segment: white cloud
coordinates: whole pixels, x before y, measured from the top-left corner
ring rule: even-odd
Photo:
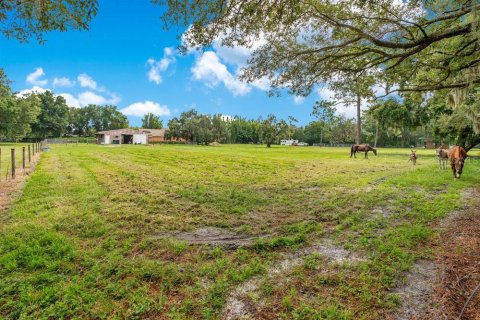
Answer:
[[[80,102],[77,98],[72,95],[68,93],[60,93],[59,96],[61,96],[65,99],[68,106],[76,108],[80,108],[81,107]]]
[[[226,66],[219,59],[216,53],[212,51],[207,51],[197,58],[195,64],[191,69],[194,79],[204,81],[205,84],[210,87],[214,87],[221,83],[223,83],[228,90],[232,92],[234,96],[245,95],[251,91],[251,87],[235,78],[228,70]]]
[[[22,97],[28,95],[32,93],[38,93],[40,94],[50,90],[37,86],[33,86],[31,89],[27,89],[20,91],[17,93],[16,94],[17,97]]]
[[[98,91],[104,91],[105,89],[101,87],[98,86],[96,81],[91,77],[85,73],[81,73],[77,78],[77,79],[79,82],[81,87],[88,88]]]
[[[77,98],[80,106],[82,107],[87,105],[90,104],[102,105],[109,104],[113,104],[113,105],[117,104],[120,100],[120,98],[114,94],[113,94],[108,98],[91,91],[87,91],[80,93]]]
[[[150,57],[147,61],[147,65],[151,67],[147,73],[148,81],[155,82],[158,86],[163,80],[161,76],[161,72],[165,72],[171,63],[175,62],[174,52],[173,48],[168,47],[164,49],[164,54],[163,58],[158,61]]]
[[[294,96],[293,99],[295,104],[298,105],[302,104],[304,102],[305,98],[306,97],[300,96]]]
[[[35,69],[36,70],[28,75],[27,74],[26,81],[29,83],[35,86],[45,86],[48,82],[48,80],[46,79],[39,79],[44,76],[45,76],[45,72],[44,72],[43,68],[39,67]]]
[[[270,90],[271,86],[271,84],[270,80],[266,77],[262,77],[262,78],[256,80],[251,83],[252,86],[258,89],[263,91],[267,91]]]
[[[55,77],[53,81],[53,86],[56,87],[72,87],[75,85],[75,81],[68,79],[70,78],[64,77],[59,78]]]
[[[261,36],[261,37],[251,40],[249,46],[237,46],[229,47],[221,45],[222,38],[217,38],[213,43],[213,47],[215,51],[222,61],[237,67],[241,67],[247,64],[247,61],[255,50],[266,43],[265,37]]]
[[[151,101],[145,101],[143,102],[137,102],[132,104],[127,107],[120,110],[124,114],[130,116],[137,116],[141,117],[148,113],[152,113],[157,116],[169,116],[171,113],[169,108],[165,105],[161,105],[155,102]]]
[[[335,113],[344,115],[348,118],[356,118],[356,104],[354,103],[347,104],[343,103],[340,103],[335,105],[337,112]],[[323,87],[317,90],[318,95],[324,100],[336,102],[339,101],[335,96],[335,92],[327,87]],[[366,110],[369,106],[367,99],[361,99],[361,110]]]

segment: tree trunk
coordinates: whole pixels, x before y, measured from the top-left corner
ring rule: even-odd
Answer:
[[[269,141],[267,144],[267,148],[270,148],[271,147],[271,143]]]
[[[320,146],[322,146],[323,140],[323,129],[321,132],[320,142]]]
[[[361,97],[359,93],[357,93],[357,127],[356,140],[356,144],[360,144],[361,142]]]
[[[477,144],[480,144],[480,137],[479,137],[475,139],[474,142],[467,146],[464,147],[466,148],[464,148],[467,153],[470,149],[474,148]]]
[[[374,144],[374,148],[378,147],[377,146],[378,138],[378,130],[379,132],[378,127],[378,122],[377,120],[376,126],[375,137]]]

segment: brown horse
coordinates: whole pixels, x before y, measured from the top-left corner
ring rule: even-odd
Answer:
[[[446,165],[448,158],[448,149],[442,149],[441,147],[437,149],[436,150],[436,155],[439,162],[440,169],[446,169]]]
[[[459,179],[461,175],[463,170],[464,162],[467,156],[465,149],[459,146],[455,146],[451,148],[450,148],[448,152],[448,158],[449,158],[454,179]]]
[[[352,157],[352,154],[356,159],[356,153],[359,152],[365,152],[365,158],[368,158],[368,152],[371,151],[373,152],[376,157],[377,153],[377,150],[369,145],[370,144],[362,144],[356,145],[356,144],[351,146],[351,156],[349,157]]]

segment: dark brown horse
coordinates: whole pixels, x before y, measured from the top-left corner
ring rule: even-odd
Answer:
[[[448,152],[448,158],[449,158],[454,179],[459,179],[461,175],[463,170],[464,162],[467,156],[467,153],[464,148],[463,148],[459,146],[455,146],[451,148],[450,148]]]
[[[358,145],[352,145],[351,150],[351,156],[349,157],[352,157],[352,154],[356,159],[356,153],[359,152],[365,152],[365,158],[368,158],[368,152],[371,151],[375,154],[376,157],[377,153],[377,150],[369,145],[370,144],[360,144]]]

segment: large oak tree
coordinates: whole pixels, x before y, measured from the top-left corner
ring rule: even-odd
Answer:
[[[186,48],[210,46],[215,40],[226,46],[244,46],[256,48],[241,76],[242,80],[251,81],[266,78],[270,80],[273,90],[286,87],[294,95],[308,95],[319,83],[325,83],[357,98],[357,110],[360,98],[369,96],[363,83],[373,82],[384,84],[387,90],[406,92],[426,92],[444,89],[467,90],[475,83],[480,83],[479,19],[477,14],[480,4],[478,0],[426,0],[422,1],[360,0],[261,0],[152,0],[167,8],[162,18],[167,28],[176,25],[184,26],[187,30],[182,36]]]

